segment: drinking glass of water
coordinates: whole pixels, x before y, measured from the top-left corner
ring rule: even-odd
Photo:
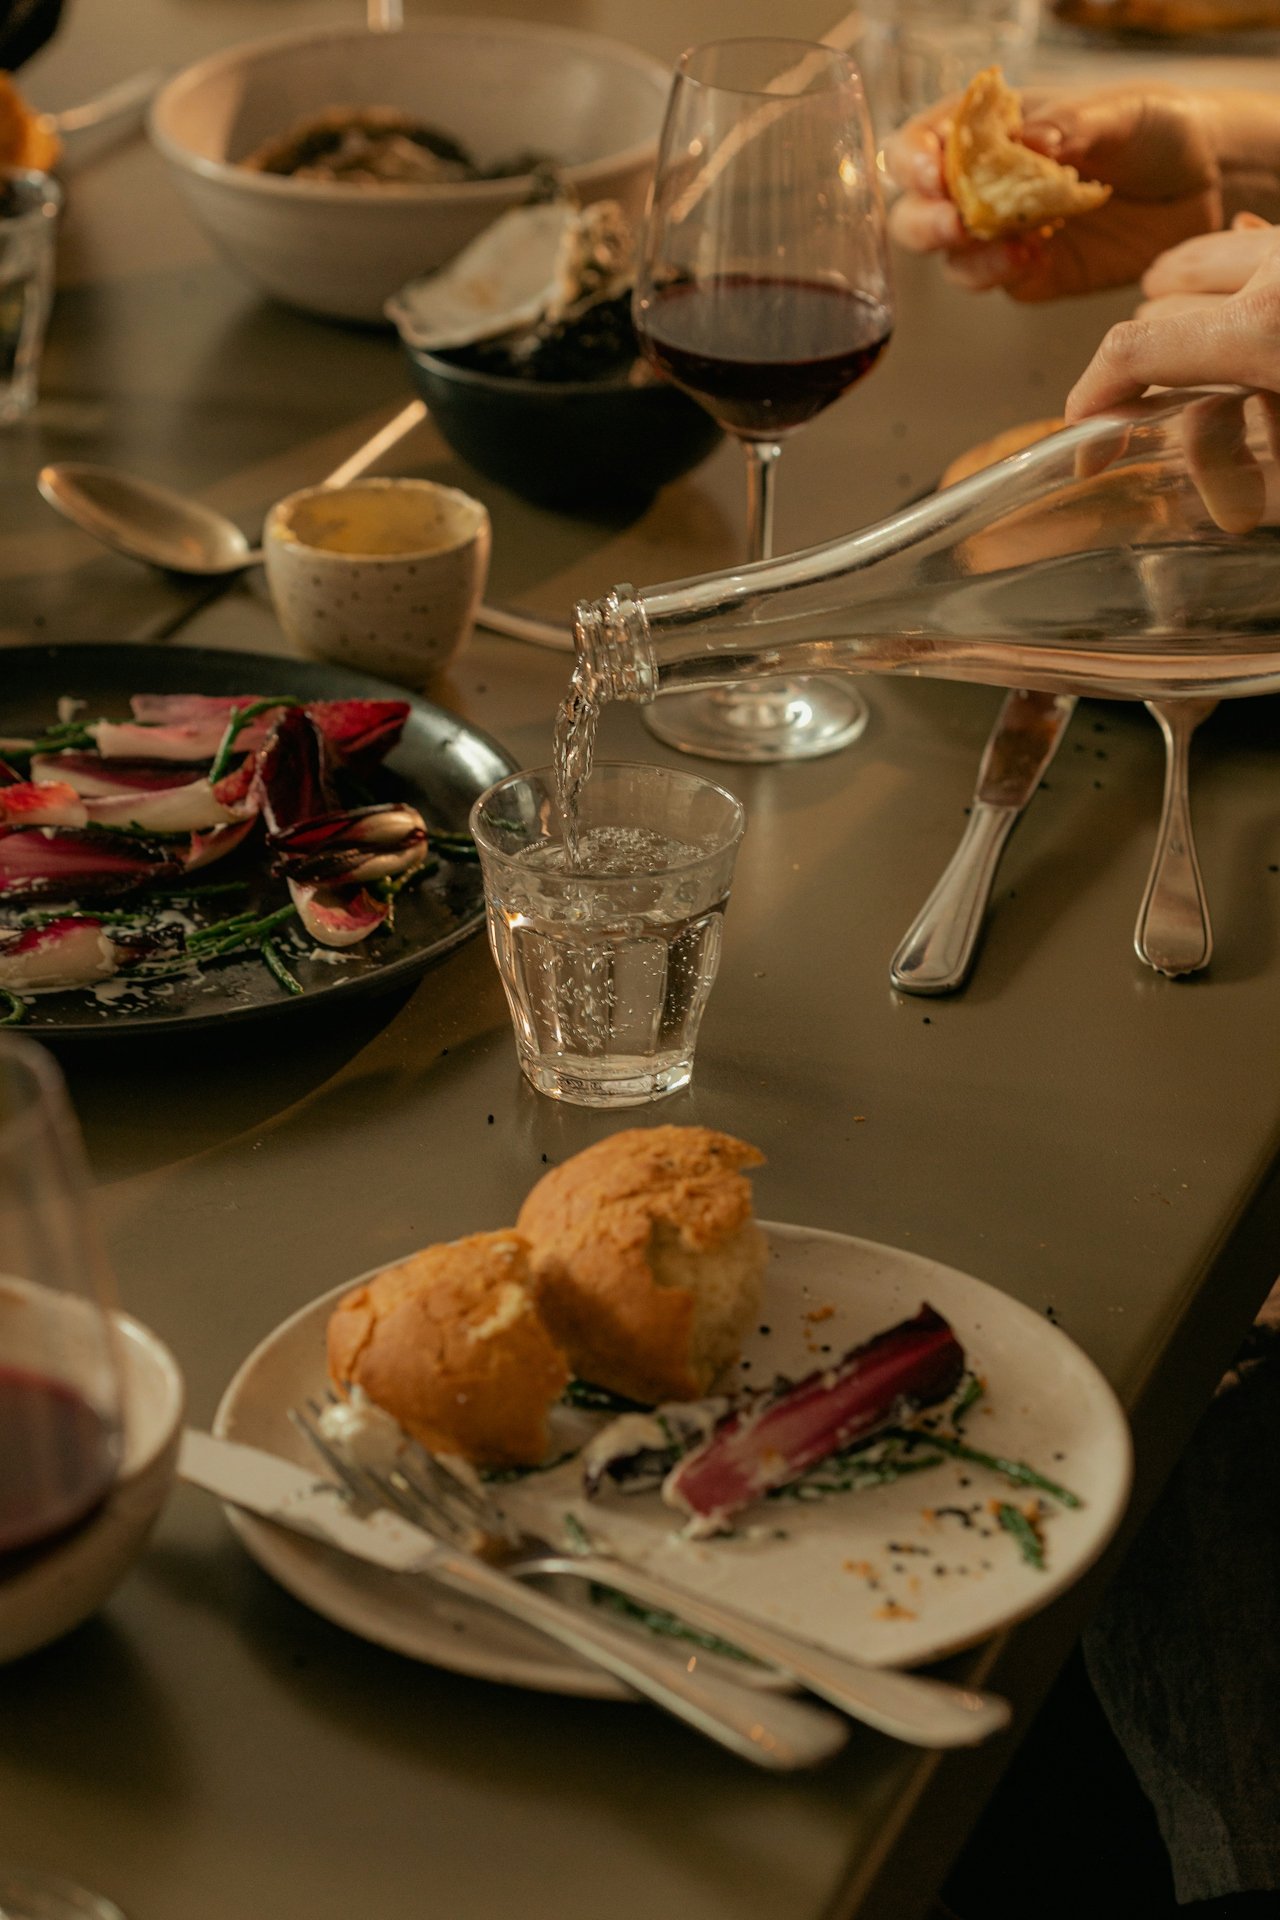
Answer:
[[[535,1089],[554,1098],[590,1107],[627,1107],[655,1101],[689,1084],[699,1026],[717,969],[735,856],[745,826],[744,808],[730,793],[696,775],[652,765],[608,763],[598,766],[579,796],[575,858],[567,858],[564,826],[551,767],[514,774],[493,786],[475,803],[470,820],[483,867],[489,938],[511,1011],[521,1069]]]
[[[57,182],[39,172],[0,172],[0,424],[12,423],[27,414],[35,404],[44,339],[53,296],[56,223],[63,196]]]

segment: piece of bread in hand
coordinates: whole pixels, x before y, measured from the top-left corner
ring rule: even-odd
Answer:
[[[1066,423],[1060,416],[1021,424],[1004,430],[957,456],[944,470],[938,484],[941,488],[954,484],[1062,430]]]
[[[541,1464],[550,1445],[546,1418],[570,1379],[566,1359],[545,1328],[535,1302],[526,1241],[515,1232],[488,1232],[427,1248],[356,1287],[339,1302],[327,1325],[329,1379],[341,1394],[358,1385],[430,1451],[457,1454],[480,1466],[503,1467]]]
[[[542,1315],[579,1377],[646,1404],[701,1396],[739,1355],[743,1338],[759,1313],[766,1243],[753,1218],[751,1188],[741,1169],[762,1163],[762,1154],[747,1144],[711,1129],[668,1125],[616,1133],[553,1169],[531,1190],[516,1224],[529,1241]]]
[[[962,96],[947,134],[944,149],[944,173],[947,189],[970,236],[986,240],[1056,225],[1070,217],[1097,209],[1111,196],[1111,186],[1081,180],[1076,169],[1026,147],[1015,136],[1022,123],[1019,97],[1005,83],[999,66],[977,73]]]

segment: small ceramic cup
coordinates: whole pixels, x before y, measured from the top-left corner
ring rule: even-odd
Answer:
[[[266,573],[277,615],[289,639],[304,653],[419,689],[446,667],[469,637],[486,582],[492,538],[486,507],[464,492],[421,479],[368,479],[339,488],[316,487],[291,494],[271,508],[263,537]]]

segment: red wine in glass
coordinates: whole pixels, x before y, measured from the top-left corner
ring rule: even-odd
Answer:
[[[892,313],[886,302],[840,285],[750,274],[729,274],[696,280],[678,280],[653,290],[639,337],[654,369],[694,395],[722,426],[740,437],[773,440],[811,420],[861,379],[875,364],[892,334]]]
[[[0,1556],[30,1551],[51,1543],[89,1516],[105,1497],[117,1472],[118,1452],[115,1429],[74,1386],[26,1368],[0,1364]]]

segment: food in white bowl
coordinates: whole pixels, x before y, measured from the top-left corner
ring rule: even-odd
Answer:
[[[185,1402],[184,1382],[173,1355],[154,1333],[127,1315],[113,1315],[119,1346],[124,1414],[123,1453],[118,1472],[102,1502],[83,1522],[37,1552],[11,1556],[0,1576],[0,1662],[14,1659],[58,1639],[99,1609],[138,1558],[173,1482]]]
[[[553,154],[520,154],[483,167],[450,135],[396,109],[333,107],[307,117],[270,139],[239,163],[247,169],[292,177],[336,181],[358,186],[391,182],[433,184],[513,177],[555,163]]]
[[[153,104],[149,129],[193,215],[222,252],[264,291],[304,309],[343,319],[381,321],[386,299],[405,283],[444,264],[503,212],[530,197],[531,175],[442,183],[368,183],[356,193],[349,184],[259,171],[241,163],[297,122],[343,103],[392,109],[449,135],[485,170],[521,152],[553,155],[564,179],[583,202],[612,197],[638,218],[651,171],[670,76],[660,61],[602,36],[528,22],[440,18],[387,35],[354,28],[296,32],[234,47],[191,66],[168,83]]]

